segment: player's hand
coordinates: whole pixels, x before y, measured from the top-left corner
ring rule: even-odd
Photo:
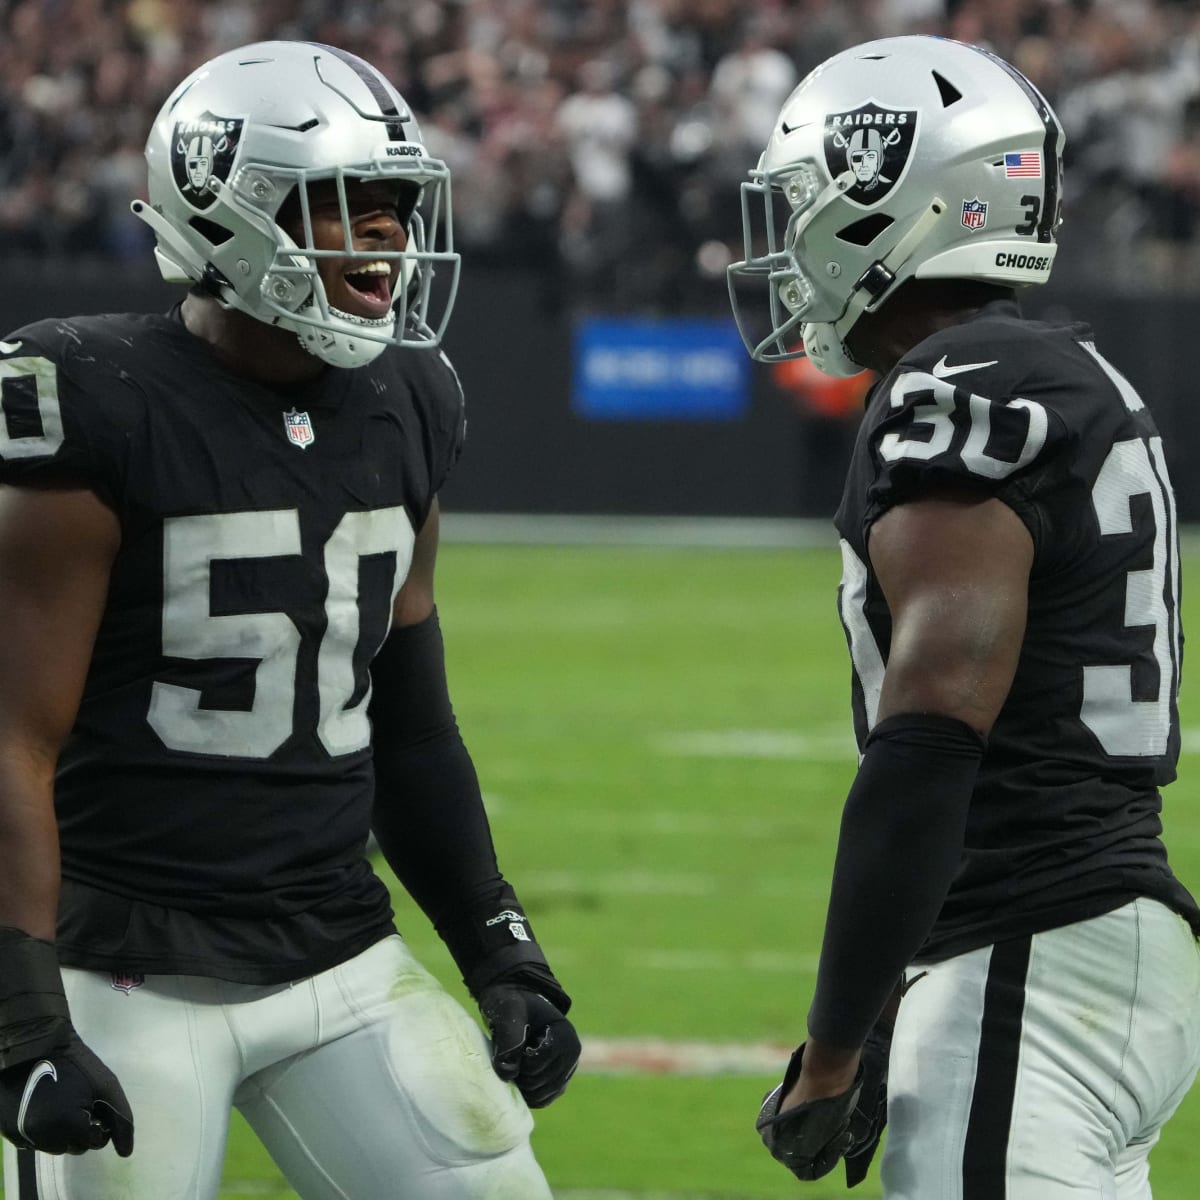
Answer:
[[[865,1178],[887,1122],[887,1092],[888,1072],[891,1044],[891,1029],[881,1021],[871,1031],[862,1052],[862,1085],[858,1101],[851,1117],[850,1128],[855,1140],[845,1156],[847,1186],[853,1188]]]
[[[0,1132],[18,1147],[53,1154],[78,1154],[105,1146],[110,1140],[119,1156],[128,1157],[133,1150],[133,1122],[131,1108],[117,1078],[71,1029],[65,1044],[36,1059],[0,1070]]]
[[[770,1153],[801,1180],[816,1180],[831,1172],[842,1158],[856,1146],[856,1136],[852,1124],[864,1083],[864,1069],[861,1064],[851,1086],[832,1096],[806,1101],[780,1112],[781,1102],[799,1078],[804,1050],[802,1044],[792,1055],[783,1081],[765,1097],[756,1122],[756,1128]]]
[[[479,995],[480,1010],[491,1034],[493,1068],[501,1079],[514,1082],[531,1108],[545,1107],[563,1093],[577,1066],[581,1051],[580,1040],[571,1022],[557,1007],[539,993],[515,983],[498,982],[483,988]]]

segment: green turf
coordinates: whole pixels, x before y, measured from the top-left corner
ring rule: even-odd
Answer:
[[[484,547],[449,544],[439,563],[439,597],[456,708],[484,784],[502,864],[519,889],[542,941],[576,1001],[575,1018],[583,1036],[649,1036],[734,1042],[799,1040],[811,991],[840,805],[855,765],[848,729],[848,666],[834,605],[839,562],[832,551],[797,551]],[[538,1116],[534,1147],[562,1200],[721,1198],[725,1200],[846,1196],[840,1174],[802,1188],[765,1155],[752,1129],[753,1114],[770,1076],[691,1077],[580,1075],[562,1101]],[[1200,1089],[1193,1091],[1152,1158],[1156,1200],[1193,1200],[1195,1147],[1200,1141]],[[1178,873],[1200,888],[1200,762],[1190,754],[1167,798],[1168,841]],[[808,736],[814,757],[710,757],[681,753],[695,736],[731,730]],[[232,1138],[223,1197],[293,1198],[265,1155],[238,1121]],[[398,896],[399,922],[419,956],[461,995],[452,966],[420,914]],[[1185,695],[1185,725],[1200,725],[1199,671]],[[853,1195],[867,1200],[880,1194],[874,1173]],[[1200,557],[1185,562],[1185,580],[1200,572]]]

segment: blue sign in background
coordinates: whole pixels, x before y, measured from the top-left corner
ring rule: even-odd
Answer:
[[[581,417],[600,420],[683,420],[718,421],[738,419],[746,412],[750,395],[750,360],[734,322],[714,319],[631,320],[592,318],[581,320],[575,327],[572,408]]]

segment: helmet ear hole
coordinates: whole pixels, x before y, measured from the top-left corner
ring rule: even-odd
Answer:
[[[849,244],[865,248],[894,223],[894,219],[883,213],[874,213],[842,228],[835,235],[838,239]]]
[[[190,226],[203,236],[212,246],[220,246],[235,236],[233,231],[215,222],[202,217],[194,216],[189,221]]]

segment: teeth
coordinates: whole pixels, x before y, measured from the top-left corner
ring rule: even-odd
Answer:
[[[346,274],[355,274],[390,275],[391,271],[391,266],[388,262],[381,260],[377,260],[352,267]]]

